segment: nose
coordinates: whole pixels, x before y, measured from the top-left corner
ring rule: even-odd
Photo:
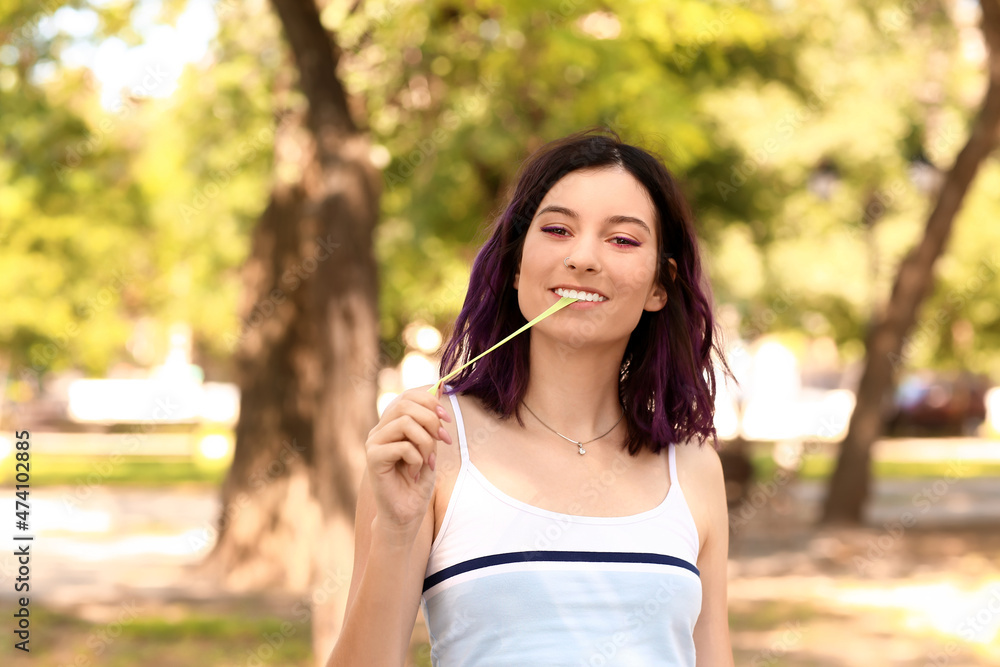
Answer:
[[[567,268],[575,269],[579,268],[589,272],[600,272],[600,264],[593,250],[585,243],[581,243],[573,248],[563,262]]]

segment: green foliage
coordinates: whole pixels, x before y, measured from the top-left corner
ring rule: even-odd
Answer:
[[[0,322],[0,347],[9,351],[15,366],[34,378],[47,370],[77,364],[93,372],[106,367],[125,344],[128,334],[123,312],[136,297],[145,272],[148,201],[136,182],[129,147],[111,134],[122,125],[119,117],[105,118],[106,123],[88,123],[87,114],[94,107],[87,77],[80,71],[63,71],[45,86],[35,85],[31,76],[58,54],[58,41],[41,43],[30,23],[39,16],[18,5],[9,13],[11,24],[22,26],[14,32],[14,40],[3,47],[3,62],[0,66],[0,146],[0,179],[0,300],[4,305],[4,316]]]
[[[340,70],[358,123],[371,135],[373,161],[383,168],[382,218],[377,231],[383,342],[388,353],[405,324],[418,319],[447,330],[463,301],[472,260],[523,159],[545,141],[591,125],[605,124],[662,154],[693,202],[718,302],[733,306],[745,338],[772,331],[832,336],[847,356],[857,355],[871,311],[885,300],[898,262],[919,236],[931,200],[909,176],[910,161],[922,156],[944,170],[964,143],[980,97],[985,72],[969,41],[975,25],[935,3],[803,3],[729,2],[619,3],[614,8],[589,0],[550,2],[403,3],[330,1],[321,16],[342,51]],[[31,27],[60,3],[9,2],[0,9],[3,24],[21,27],[0,53],[0,303],[0,350],[30,376],[76,364],[97,375],[119,360],[132,360],[129,339],[140,317],[192,323],[201,354],[224,363],[240,326],[235,315],[250,235],[270,191],[273,132],[282,113],[303,104],[277,20],[267,4],[218,1],[219,33],[206,60],[188,67],[171,97],[139,100],[114,113],[100,106],[91,76],[62,62],[68,36],[43,37]],[[938,274],[939,284],[901,361],[906,365],[966,366],[1000,375],[1000,281],[996,280],[997,217],[1000,207],[1000,165],[993,157],[973,186]],[[130,44],[143,40],[133,27],[135,3],[100,3],[97,39],[116,34]],[[809,184],[825,164],[837,177],[824,199]],[[160,20],[173,22],[187,3],[175,0],[163,4]],[[32,75],[52,64],[54,75],[39,83]]]
[[[433,11],[398,5],[388,21],[378,5],[331,26],[345,34],[347,83],[366,103],[373,136],[389,152],[379,245],[385,337],[393,337],[401,324],[418,317],[446,327],[462,302],[469,265],[522,159],[544,141],[593,124],[604,124],[661,153],[684,183],[699,220],[718,301],[734,305],[742,317],[739,332],[749,338],[775,329],[833,336],[848,358],[858,354],[870,314],[886,297],[899,260],[918,238],[930,201],[908,177],[909,161],[922,153],[943,170],[966,138],[963,124],[974,114],[983,77],[982,64],[964,60],[953,22],[936,6],[919,7],[913,16],[893,5],[814,3],[785,13],[764,3],[673,3],[663,12],[644,2],[616,7],[614,19],[595,3],[575,2],[544,10],[535,3],[478,4],[476,11],[459,14],[445,3]],[[839,179],[827,200],[809,191],[809,179],[825,158],[835,166]],[[976,331],[995,331],[999,321],[990,306],[970,307],[972,298],[960,309]],[[936,339],[931,352],[905,361],[949,365],[963,361],[947,349],[948,334]],[[988,338],[975,336],[965,357],[999,370]],[[983,263],[974,243],[948,256],[957,268]],[[956,225],[974,238],[982,238],[982,228],[969,206]],[[968,268],[942,281],[936,293],[946,295],[971,279]],[[998,211],[985,174],[974,187],[985,208]],[[428,318],[425,303],[438,306]],[[599,40],[603,30],[618,37]]]
[[[272,89],[282,59],[276,20],[259,3],[250,18],[232,7],[207,62],[188,68],[171,97],[127,97],[108,110],[98,103],[96,85],[85,70],[61,67],[50,81],[36,85],[29,74],[39,68],[40,52],[57,59],[65,41],[60,35],[46,42],[37,28],[23,31],[33,37],[3,48],[19,57],[13,66],[0,66],[2,96],[0,175],[5,183],[0,195],[0,295],[6,317],[0,320],[0,349],[8,350],[13,378],[31,382],[50,370],[80,365],[88,374],[99,375],[120,359],[147,364],[160,360],[128,353],[135,324],[150,314],[165,327],[176,321],[190,322],[196,333],[196,344],[210,357],[225,359],[231,352],[225,336],[238,331],[235,310],[241,284],[239,269],[247,255],[251,230],[267,199],[274,129]],[[134,7],[115,4],[100,8],[101,32],[122,35]],[[187,3],[165,4],[163,15],[169,20]]]

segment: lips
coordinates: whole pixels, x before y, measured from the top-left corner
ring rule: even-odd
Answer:
[[[604,307],[609,303],[609,300],[603,300],[589,301],[580,299],[576,299],[563,308],[569,311],[586,310]],[[554,290],[549,290],[549,291],[557,301],[561,298]]]
[[[554,293],[556,289],[560,289],[570,291],[585,292],[598,295],[606,299],[610,299],[607,295],[597,289],[580,286],[568,285],[557,285],[549,289]]]

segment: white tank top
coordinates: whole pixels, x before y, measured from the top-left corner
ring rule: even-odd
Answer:
[[[670,443],[668,456],[670,488],[662,502],[653,509],[624,517],[595,517],[564,514],[542,509],[510,497],[487,480],[470,460],[463,419],[456,395],[451,395],[459,438],[461,465],[441,528],[431,547],[420,603],[430,635],[432,664],[436,667],[522,667],[538,665],[576,667],[615,665],[634,667],[696,667],[693,631],[701,609],[702,589],[697,563],[700,544],[697,529],[676,474],[674,445]]]

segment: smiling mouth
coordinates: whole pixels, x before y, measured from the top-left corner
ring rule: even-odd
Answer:
[[[565,288],[556,288],[548,290],[550,291],[558,296],[576,298],[579,302],[590,303],[600,303],[608,301],[609,299],[595,293],[564,289]]]

